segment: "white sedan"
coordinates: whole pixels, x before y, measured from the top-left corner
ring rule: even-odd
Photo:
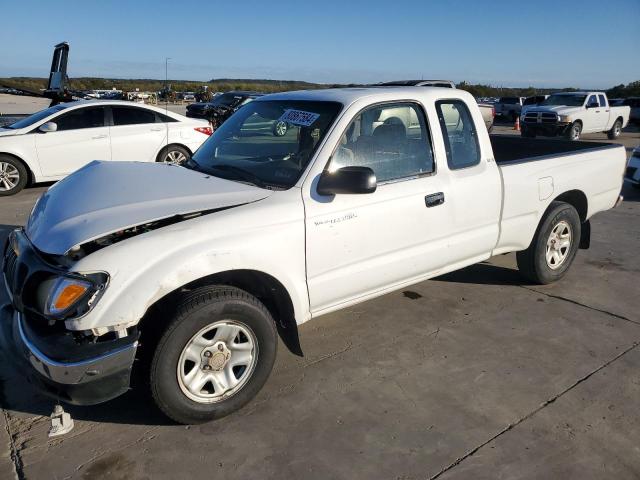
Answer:
[[[12,195],[23,189],[28,182],[34,183],[59,180],[94,160],[134,161],[182,163],[211,135],[212,130],[206,121],[187,117],[157,108],[124,101],[80,101],[60,104],[38,112],[15,123],[0,128],[0,196]]]

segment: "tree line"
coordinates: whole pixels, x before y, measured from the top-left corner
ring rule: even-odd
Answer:
[[[222,92],[234,90],[245,90],[272,93],[284,91],[337,87],[362,86],[357,84],[322,84],[300,81],[287,81],[260,79],[213,79],[207,82],[203,82],[180,80],[168,80],[173,91],[200,91],[205,84],[211,92]],[[74,90],[81,90],[116,89],[126,91],[161,91],[166,85],[164,80],[144,79],[110,79],[90,77],[81,77],[70,80],[70,88]],[[468,91],[476,97],[527,96],[547,94],[560,91],[574,91],[579,89],[574,87],[554,88],[536,88],[531,86],[526,88],[498,87],[490,85],[474,84],[463,81],[457,84],[458,88]],[[23,89],[38,92],[46,88],[47,79],[31,77],[12,77],[8,78],[0,78],[0,86]],[[640,96],[640,80],[625,85],[620,84],[605,91],[610,98],[625,98],[635,96]]]

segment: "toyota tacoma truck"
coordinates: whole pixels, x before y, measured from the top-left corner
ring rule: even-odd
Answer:
[[[507,252],[517,252],[517,264],[526,281],[544,284],[562,279],[580,248],[589,247],[591,217],[618,204],[626,163],[625,147],[616,145],[489,136],[474,98],[463,90],[421,87],[374,87],[281,93],[261,97],[246,105],[225,122],[183,166],[137,162],[93,162],[51,187],[36,203],[24,228],[13,230],[4,248],[3,274],[10,302],[2,308],[2,324],[13,358],[37,387],[61,401],[89,405],[110,400],[134,386],[148,389],[158,408],[174,421],[187,424],[205,422],[233,412],[251,400],[266,382],[275,360],[279,336],[291,352],[302,355],[297,327],[308,320]],[[286,121],[289,127],[284,135],[275,135],[268,125]]]
[[[534,137],[538,135],[551,136],[563,136],[572,141],[578,141],[583,133],[606,133],[611,140],[618,138],[622,130],[629,123],[630,110],[629,106],[610,106],[606,94],[602,92],[570,92],[552,94],[537,107],[528,108],[521,116],[521,136],[526,137]]]

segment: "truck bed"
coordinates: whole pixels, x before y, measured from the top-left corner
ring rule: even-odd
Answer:
[[[553,139],[525,138],[517,136],[505,135],[490,135],[490,139],[493,150],[495,161],[500,165],[505,165],[542,160],[551,157],[557,157],[579,153],[590,152],[599,150],[620,147],[617,144],[573,141]]]

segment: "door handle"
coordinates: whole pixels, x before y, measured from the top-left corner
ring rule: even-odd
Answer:
[[[445,200],[443,192],[439,192],[437,193],[436,193],[425,196],[425,204],[427,208],[429,208],[443,204]]]
[[[152,126],[151,131],[161,131],[165,129],[162,127],[153,127]]]
[[[91,138],[96,140],[98,139],[102,139],[107,138],[107,135],[105,134],[101,134],[103,135],[92,136]]]

